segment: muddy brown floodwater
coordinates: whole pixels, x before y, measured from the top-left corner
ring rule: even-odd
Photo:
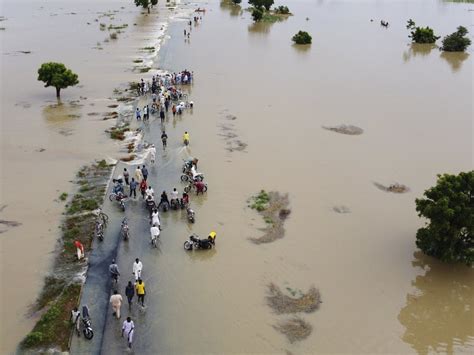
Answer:
[[[287,3],[294,15],[281,23],[253,25],[248,13],[216,0],[198,5],[208,9],[201,24],[192,28],[190,41],[183,41],[184,20],[171,23],[168,40],[159,55],[159,67],[175,70],[187,68],[197,73],[190,95],[195,104],[193,113],[173,125],[174,130],[191,132],[190,154],[197,156],[211,189],[196,207],[196,224],[188,227],[173,217],[168,223],[161,254],[150,256],[147,247],[139,250],[151,275],[147,311],[135,341],[152,353],[404,353],[472,353],[474,349],[474,269],[444,264],[415,252],[415,232],[424,223],[416,216],[414,200],[435,183],[436,173],[454,173],[473,169],[472,124],[472,48],[465,54],[441,53],[438,49],[410,45],[405,26],[408,17],[444,36],[471,23],[472,4],[437,1],[323,1],[297,0]],[[34,300],[48,267],[63,206],[53,201],[67,189],[76,168],[100,154],[115,156],[116,146],[101,132],[113,124],[89,113],[109,111],[111,91],[120,83],[136,79],[137,74],[126,70],[160,24],[144,17],[127,2],[111,0],[100,4],[81,2],[72,7],[63,1],[3,6],[2,57],[2,172],[1,219],[23,223],[1,234],[2,352],[11,351],[33,323],[23,317],[29,304]],[[314,313],[297,315],[313,330],[301,340],[292,343],[276,329],[286,320],[272,312],[264,300],[269,283],[304,290],[315,284],[324,301]],[[246,199],[260,189],[288,193],[292,212],[285,222],[285,237],[269,244],[255,245],[248,240],[260,236],[264,222],[256,212],[246,208]],[[54,92],[34,80],[39,63],[54,58],[79,72],[81,87],[65,90],[60,115],[54,107]],[[102,43],[107,34],[100,32],[97,11],[118,10],[116,23],[128,22],[129,27],[116,43]],[[203,235],[213,229],[218,233],[217,248],[208,253],[185,253],[181,246],[190,231]],[[314,35],[311,47],[292,46],[290,39],[300,28]],[[387,193],[374,186],[374,181],[388,185],[398,182],[410,188],[403,194]],[[360,135],[337,134],[321,127],[353,126],[364,130]],[[23,293],[9,286],[21,279]],[[126,250],[120,250],[120,258],[137,256]],[[333,206],[342,206],[351,213],[336,213]],[[382,19],[390,23],[388,30],[378,25]],[[99,41],[104,50],[93,49]]]

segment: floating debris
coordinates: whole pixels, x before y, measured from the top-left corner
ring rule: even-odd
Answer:
[[[296,313],[301,312],[310,313],[315,311],[318,309],[321,302],[321,297],[319,292],[313,285],[305,295],[300,290],[296,291],[290,290],[293,291],[291,296],[284,294],[279,287],[272,283],[268,284],[268,295],[266,296],[267,304],[278,314]],[[297,293],[300,296],[295,297]]]
[[[322,128],[328,130],[343,134],[350,135],[360,135],[364,132],[363,129],[356,126],[350,125],[343,125],[345,124],[337,126],[330,127],[326,126],[322,126]]]
[[[280,322],[278,325],[272,326],[277,330],[286,336],[288,340],[292,343],[306,339],[310,335],[312,331],[312,326],[301,318],[295,316],[294,318]]]
[[[347,206],[341,205],[339,206],[334,206],[333,209],[336,213],[344,214],[351,213],[351,211]]]
[[[386,192],[399,193],[405,193],[409,191],[409,188],[403,184],[395,183],[388,186],[385,186],[377,182],[373,182],[374,185],[379,189]]]

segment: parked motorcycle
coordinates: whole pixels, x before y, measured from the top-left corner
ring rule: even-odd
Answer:
[[[184,249],[188,251],[195,249],[212,249],[215,245],[216,234],[215,232],[211,232],[208,237],[207,239],[200,239],[196,234],[192,234],[187,241],[184,242]]]
[[[92,339],[94,334],[92,329],[90,316],[89,315],[89,311],[87,305],[84,305],[82,309],[82,317],[83,333],[86,339],[90,340]]]
[[[188,206],[186,210],[187,214],[187,218],[190,223],[194,223],[195,221],[195,213],[193,209],[192,209]]]
[[[124,241],[126,241],[128,240],[130,236],[128,223],[127,218],[125,218],[122,220],[121,229],[121,235]]]

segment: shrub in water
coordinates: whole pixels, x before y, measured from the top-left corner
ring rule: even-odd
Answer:
[[[312,42],[312,38],[307,32],[303,31],[300,31],[292,37],[292,40],[297,44],[311,44]]]
[[[442,41],[442,45],[441,49],[444,51],[455,52],[464,52],[471,43],[470,39],[466,37],[468,30],[462,26],[457,27],[457,31],[445,37]]]

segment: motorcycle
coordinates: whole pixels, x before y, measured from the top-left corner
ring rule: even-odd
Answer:
[[[187,214],[187,218],[190,223],[194,223],[195,221],[195,214],[194,210],[193,210],[189,207],[188,206],[186,210]]]
[[[90,315],[89,317],[89,312],[88,308],[85,304],[82,309],[82,317],[83,333],[86,339],[90,340],[92,339],[94,334],[92,329]]]
[[[194,174],[190,171],[183,173],[180,178],[182,182],[185,182],[193,180],[194,181],[203,181],[204,179],[204,174],[202,173],[195,172]]]
[[[215,241],[216,235],[213,231],[208,237],[207,239],[200,239],[196,234],[192,234],[187,241],[184,242],[184,249],[188,251],[195,249],[212,249],[215,245]]]
[[[97,219],[96,222],[94,235],[101,241],[103,241],[104,237],[104,223],[99,219]]]
[[[198,193],[199,192],[206,192],[208,188],[207,185],[208,184],[203,183],[203,186],[201,191],[198,191],[196,185],[196,181],[190,181],[188,185],[189,186],[184,187],[184,192],[188,193],[192,190],[194,190]]]
[[[125,206],[124,202],[125,198],[125,195],[121,193],[111,193],[109,196],[109,200],[112,201],[118,201],[123,211],[125,211]]]
[[[146,207],[150,215],[151,215],[152,211],[156,206],[156,204],[153,198],[154,197],[148,196],[145,201],[146,205]]]
[[[170,208],[173,210],[177,210],[179,206],[179,201],[176,199],[171,199],[170,202]]]
[[[126,218],[125,217],[122,221],[121,228],[121,234],[124,241],[126,241],[128,240],[130,236],[128,222]]]

